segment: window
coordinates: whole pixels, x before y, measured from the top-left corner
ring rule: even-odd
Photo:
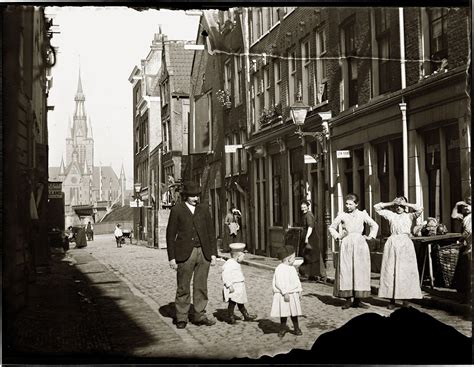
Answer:
[[[260,7],[257,11],[257,38],[259,38],[263,35],[264,31],[263,27],[264,27],[263,13],[263,9],[261,8]]]
[[[240,151],[240,163],[241,171],[245,173],[246,171],[247,173],[247,153],[245,148],[242,148],[238,151]],[[246,132],[245,130],[241,130],[240,133],[240,138],[241,144],[245,144],[247,140],[246,139]]]
[[[232,75],[231,70],[231,66],[230,59],[226,61],[224,67],[224,89],[230,93],[231,89]]]
[[[440,141],[439,130],[433,130],[425,134],[425,156],[426,170],[428,177],[428,190],[429,202],[428,215],[433,217],[440,218],[442,209],[441,191],[440,152]]]
[[[309,41],[305,41],[307,42],[302,43],[301,47],[302,61],[302,68],[303,72],[302,77],[302,92],[303,102],[308,105],[310,102],[311,86],[310,79],[311,81],[310,67],[311,63],[310,52],[310,48]]]
[[[272,168],[272,196],[271,194],[272,202],[273,213],[272,220],[272,224],[275,226],[282,226],[282,183],[281,160],[281,154],[275,154],[271,156]]]
[[[281,63],[279,59],[275,60],[273,64],[274,70],[274,88],[275,86],[274,96],[275,104],[281,103],[280,99],[281,91]]]
[[[289,88],[288,86],[289,105],[292,105],[295,101],[295,97],[297,93],[296,76],[296,54],[294,51],[289,54]]]
[[[325,58],[327,53],[326,48],[326,27],[321,27],[316,34],[316,58],[317,56],[316,65],[316,87],[317,105],[327,100],[327,79],[326,62]]]
[[[462,188],[461,185],[461,174],[460,151],[459,133],[456,125],[455,125],[445,129],[446,155],[446,160],[450,185],[450,200],[451,204],[449,208],[452,208],[456,202],[464,199],[461,193]],[[456,221],[451,219],[451,228],[453,229],[457,223]]]
[[[344,97],[345,101],[347,98],[347,103],[344,103],[344,109],[356,105],[358,102],[358,68],[356,56],[355,35],[355,28],[354,21],[351,20],[343,25],[341,34],[342,38],[341,48],[344,57],[342,67],[343,67]]]
[[[234,153],[230,153],[232,154],[232,162],[233,160],[232,167],[232,171],[231,171],[233,175],[238,173],[240,169],[238,162],[238,151]],[[239,137],[237,133],[233,133],[233,144],[239,144]]]
[[[440,61],[444,58],[448,58],[448,47],[447,24],[447,17],[448,9],[444,8],[433,8],[428,10],[429,18],[430,40],[430,49],[432,64],[432,71],[436,70],[440,65],[439,61]]]
[[[391,91],[390,58],[391,57],[390,50],[390,38],[389,15],[387,9],[381,8],[376,10],[376,16],[375,20],[376,24],[376,38],[378,50],[379,76],[379,92],[384,93]]]
[[[264,94],[264,106],[267,110],[269,108],[271,104],[270,99],[270,71],[269,67],[268,67],[264,69],[264,89],[265,87]]]
[[[240,52],[238,52],[239,55],[234,57],[235,74],[234,85],[234,96],[235,104],[236,106],[241,104],[242,98],[242,89],[241,85],[242,77],[242,68],[241,61]]]
[[[305,197],[305,183],[303,177],[303,155],[302,146],[294,149],[290,150],[290,166],[291,186],[291,190],[292,214],[293,226],[301,225],[301,216],[300,203]]]
[[[277,7],[273,7],[271,8],[272,16],[272,26],[278,22],[279,20],[279,12]]]
[[[233,153],[225,153],[226,162],[225,169],[226,173],[226,177],[231,175],[232,173],[232,159],[231,154]],[[226,136],[226,145],[230,145],[232,144],[230,136]]]

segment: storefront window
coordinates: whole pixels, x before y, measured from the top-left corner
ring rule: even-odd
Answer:
[[[442,208],[441,193],[441,183],[440,160],[440,141],[439,130],[433,130],[425,134],[425,156],[426,170],[428,177],[428,181],[429,207],[427,211],[429,216],[433,217],[440,218]]]
[[[303,178],[303,164],[302,147],[290,150],[290,171],[292,188],[291,193],[292,197],[292,203],[293,225],[296,226],[301,224],[301,216],[300,203],[305,197],[305,184]]]

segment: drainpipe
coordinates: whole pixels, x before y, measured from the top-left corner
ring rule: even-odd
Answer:
[[[245,82],[244,82],[246,94],[246,101],[247,141],[251,131],[251,111],[250,106],[251,102],[250,97],[250,70],[249,49],[250,47],[249,42],[250,38],[248,25],[249,19],[249,9],[246,7],[242,7],[241,18],[241,25],[243,41],[243,51],[245,56],[244,58]],[[247,212],[243,215],[245,219],[245,232],[244,237],[247,242],[247,248],[251,253],[255,253],[255,244],[252,244],[251,233],[251,225],[250,221],[252,209],[251,210],[250,195],[251,190],[245,192],[244,197],[245,208]],[[251,175],[252,169],[250,162],[247,163],[247,181],[251,186]],[[245,147],[241,148],[245,150]]]
[[[400,110],[402,114],[402,135],[403,143],[402,141],[403,149],[403,192],[404,196],[408,198],[408,130],[406,112],[406,105],[402,95],[402,101],[399,105]],[[406,88],[406,76],[405,53],[405,40],[404,23],[404,19],[403,8],[399,8],[399,21],[400,43],[400,55],[401,63],[400,67],[401,75],[401,88],[402,90]]]
[[[400,48],[401,70],[401,86],[402,90],[406,88],[406,74],[405,53],[405,40],[404,23],[404,19],[403,8],[399,8],[399,22],[400,44]]]
[[[403,192],[404,196],[408,198],[408,130],[406,114],[406,104],[407,103],[403,102],[398,105],[402,114],[402,136],[403,140],[402,144],[403,148]]]

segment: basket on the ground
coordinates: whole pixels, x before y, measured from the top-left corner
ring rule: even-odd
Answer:
[[[452,285],[453,278],[459,256],[459,251],[460,245],[457,243],[453,243],[445,246],[441,246],[437,244],[433,246],[432,255],[435,280],[435,285],[442,287],[450,288]]]

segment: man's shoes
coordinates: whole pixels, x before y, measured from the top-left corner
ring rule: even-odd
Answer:
[[[176,325],[178,329],[184,329],[186,327],[187,323],[188,322],[182,321],[178,321]]]
[[[294,330],[294,334],[298,336],[301,336],[303,334],[300,328],[295,328]]]
[[[234,324],[236,323],[236,319],[234,315],[229,315],[228,319],[228,323],[230,324]]]
[[[342,306],[341,308],[343,309],[347,309],[351,307],[352,306],[352,302],[351,299],[348,299]]]
[[[215,324],[217,322],[214,320],[209,319],[206,317],[202,319],[194,322],[195,325],[200,326],[211,326]]]

